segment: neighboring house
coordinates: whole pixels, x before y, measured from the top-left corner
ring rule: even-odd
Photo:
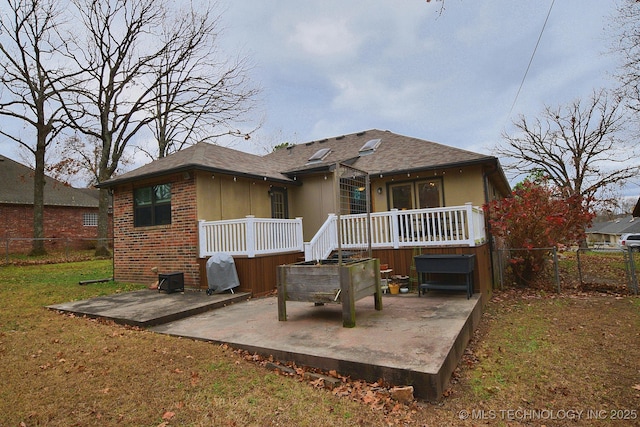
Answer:
[[[486,202],[510,194],[510,188],[497,158],[380,130],[369,131],[318,140],[279,149],[263,157],[207,143],[198,144],[102,183],[114,193],[114,263],[116,280],[149,283],[156,281],[154,266],[161,272],[183,271],[186,286],[206,287],[205,261],[210,251],[231,252],[234,256],[242,289],[260,295],[274,291],[276,265],[304,260],[306,250],[301,241],[310,242],[336,210],[336,196],[333,183],[336,163],[343,162],[369,174],[371,211],[380,216],[376,221],[391,224],[374,249],[374,255],[394,269],[394,274],[408,275],[416,246],[424,246],[425,251],[465,253],[472,252],[479,254],[476,287],[491,287],[491,257],[481,207]],[[239,235],[248,242],[254,234],[233,228],[240,222],[257,223],[262,218],[295,218],[303,232],[294,248],[277,253],[233,249],[231,244]],[[406,234],[398,237],[397,222],[437,215],[451,226],[453,219],[458,230],[446,234],[457,241],[427,240]],[[205,221],[225,226],[212,234],[204,235]],[[350,213],[357,214],[367,210],[355,202]],[[472,216],[480,221],[472,224]]]
[[[613,219],[608,221],[596,222],[586,231],[588,244],[595,246],[616,247],[621,236],[626,233],[640,233],[640,219],[634,216],[625,216],[625,217]]]
[[[68,247],[72,244],[74,248],[89,247],[95,244],[94,240],[97,236],[98,204],[98,190],[80,189],[74,188],[52,178],[45,176],[44,201],[44,235],[47,249]],[[10,252],[21,252],[32,248],[33,226],[34,170],[8,158],[0,155],[0,240],[3,252],[7,247]]]

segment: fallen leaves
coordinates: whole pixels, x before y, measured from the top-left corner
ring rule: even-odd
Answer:
[[[401,422],[406,423],[412,423],[411,415],[415,413],[415,402],[402,403],[393,399],[391,390],[393,387],[381,379],[373,383],[369,383],[363,380],[355,380],[340,374],[335,370],[330,370],[326,372],[311,368],[298,366],[293,363],[281,365],[282,369],[273,369],[273,366],[279,366],[272,356],[266,357],[256,354],[252,354],[245,350],[238,349],[232,351],[242,359],[249,362],[257,363],[263,366],[272,365],[271,369],[281,375],[298,377],[299,381],[305,381],[311,386],[318,389],[329,388],[332,394],[337,397],[353,400],[368,406],[373,410],[382,412],[386,415],[393,418],[393,423]],[[327,387],[326,381],[330,378],[335,378],[340,380],[336,386]],[[236,364],[241,363],[236,360]]]

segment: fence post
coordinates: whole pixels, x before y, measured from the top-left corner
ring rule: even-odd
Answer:
[[[632,289],[635,295],[638,295],[638,282],[635,269],[635,261],[632,249],[632,247],[627,247],[629,263],[630,278],[632,286]]]
[[[560,293],[560,284],[559,269],[558,264],[557,247],[554,246],[553,249],[554,267],[557,286],[557,292]]]
[[[580,255],[580,248],[578,248],[576,252],[577,256],[577,266],[579,278],[579,283],[581,286],[583,282],[582,273],[582,269]]]
[[[498,256],[499,270],[500,290],[504,290],[504,284],[503,286],[504,280],[504,275],[503,268],[504,270],[503,262],[503,258],[505,250],[506,249],[498,249]]]

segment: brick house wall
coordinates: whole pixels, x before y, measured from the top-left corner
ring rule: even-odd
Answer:
[[[198,251],[196,193],[194,174],[176,174],[164,178],[160,181],[137,183],[135,187],[131,184],[125,184],[115,187],[113,195],[114,217],[114,280],[152,285],[157,279],[159,273],[184,272],[185,286],[196,287],[200,286],[200,276],[198,262]],[[134,205],[133,192],[135,188],[171,182],[171,224],[145,227],[134,227]],[[154,267],[158,268],[158,273],[151,271]]]
[[[95,240],[97,236],[97,226],[83,226],[83,218],[85,213],[98,213],[98,208],[82,207],[45,206],[44,215],[44,237],[48,239],[56,239],[45,243],[46,250],[52,250],[68,248],[77,249],[87,249],[95,247]],[[0,239],[5,249],[9,238],[9,253],[29,251],[33,243],[29,240],[10,240],[14,239],[30,239],[33,235],[33,205],[8,204],[0,204]]]

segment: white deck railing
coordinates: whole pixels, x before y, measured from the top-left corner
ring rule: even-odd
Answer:
[[[199,256],[203,258],[219,252],[250,257],[255,257],[256,255],[303,251],[302,218],[288,219],[257,218],[253,216],[248,216],[243,219],[216,221],[199,221]]]
[[[257,255],[304,251],[306,261],[327,258],[338,246],[338,235],[337,218],[336,214],[329,214],[328,218],[310,242],[303,244],[302,231],[302,219],[288,220],[247,217],[243,219],[220,221],[199,221],[199,237],[200,257],[210,256],[217,252],[253,257]],[[475,246],[486,242],[484,214],[482,209],[468,203],[462,206],[410,210],[379,212],[371,213],[371,248],[389,248],[441,246]],[[366,214],[341,215],[341,248],[346,249],[367,248],[368,235],[366,224]]]
[[[396,209],[390,211],[371,213],[371,248],[389,248],[443,246],[475,246],[486,242],[486,234],[483,210],[468,203],[462,206],[408,210],[400,211]],[[305,244],[305,257],[307,261],[326,258],[333,250],[337,249],[337,216],[331,213],[322,228],[310,242]],[[342,249],[360,249],[367,246],[366,214],[341,215]]]
[[[337,216],[334,214],[329,214],[328,218],[310,242],[304,243],[305,261],[315,260],[319,260],[328,258],[332,251],[338,247],[337,234]]]

